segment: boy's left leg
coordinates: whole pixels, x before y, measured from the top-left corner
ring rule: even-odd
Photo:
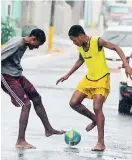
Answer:
[[[100,94],[96,95],[95,94],[93,102],[94,110],[96,117],[96,121],[98,132],[98,141],[96,145],[92,150],[95,151],[101,151],[105,150],[104,137],[104,126],[105,118],[103,113],[103,109],[101,108],[103,108],[103,104],[105,99],[105,97]]]
[[[41,120],[44,126],[45,130],[45,135],[48,137],[54,134],[60,135],[65,133],[65,131],[61,130],[63,131],[59,131],[53,128],[50,123],[48,119],[48,117],[44,107],[42,103],[41,97],[34,87],[29,80],[28,80],[23,76],[21,80],[21,84],[23,87],[25,92],[33,103],[35,111],[36,111],[36,113]]]

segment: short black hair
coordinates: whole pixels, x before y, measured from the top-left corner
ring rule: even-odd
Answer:
[[[85,32],[83,28],[81,27],[83,26],[77,25],[73,25],[70,29],[68,33],[69,36],[72,36],[77,37],[81,34],[85,34]]]
[[[41,45],[46,41],[46,36],[43,30],[42,30],[38,28],[34,29],[33,29],[30,34],[29,36],[34,36],[40,41]]]

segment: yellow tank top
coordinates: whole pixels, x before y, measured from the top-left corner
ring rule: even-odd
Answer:
[[[78,50],[79,52],[82,56],[86,64],[88,69],[87,78],[90,80],[98,80],[105,76],[106,74],[110,73],[109,70],[108,66],[107,66],[104,52],[104,48],[102,48],[99,52],[98,45],[98,38],[94,37],[91,37],[90,42],[90,46],[88,51],[86,52],[84,51],[82,47],[78,47]]]

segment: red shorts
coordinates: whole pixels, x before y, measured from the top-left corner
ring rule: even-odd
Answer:
[[[30,100],[34,100],[33,99],[41,96],[39,94],[36,90],[32,84],[23,76],[18,77],[14,77],[9,75],[2,74],[1,77],[1,86],[4,91],[5,92],[10,95],[12,103],[17,107],[22,107],[26,105],[27,104],[29,104]]]

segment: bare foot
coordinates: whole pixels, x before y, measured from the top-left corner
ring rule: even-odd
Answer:
[[[97,123],[93,122],[91,123],[86,127],[86,131],[88,131],[88,132],[92,130],[96,125],[96,124]]]
[[[100,143],[96,143],[98,144],[93,148],[92,147],[92,151],[104,151],[105,149],[105,145]]]
[[[36,147],[34,147],[34,146],[30,144],[25,141],[21,141],[23,142],[17,142],[15,146],[16,148],[23,149],[36,149]]]
[[[65,133],[66,133],[66,132],[62,130],[60,131],[53,129],[45,132],[46,137],[48,137],[55,134],[57,135],[61,135]]]

